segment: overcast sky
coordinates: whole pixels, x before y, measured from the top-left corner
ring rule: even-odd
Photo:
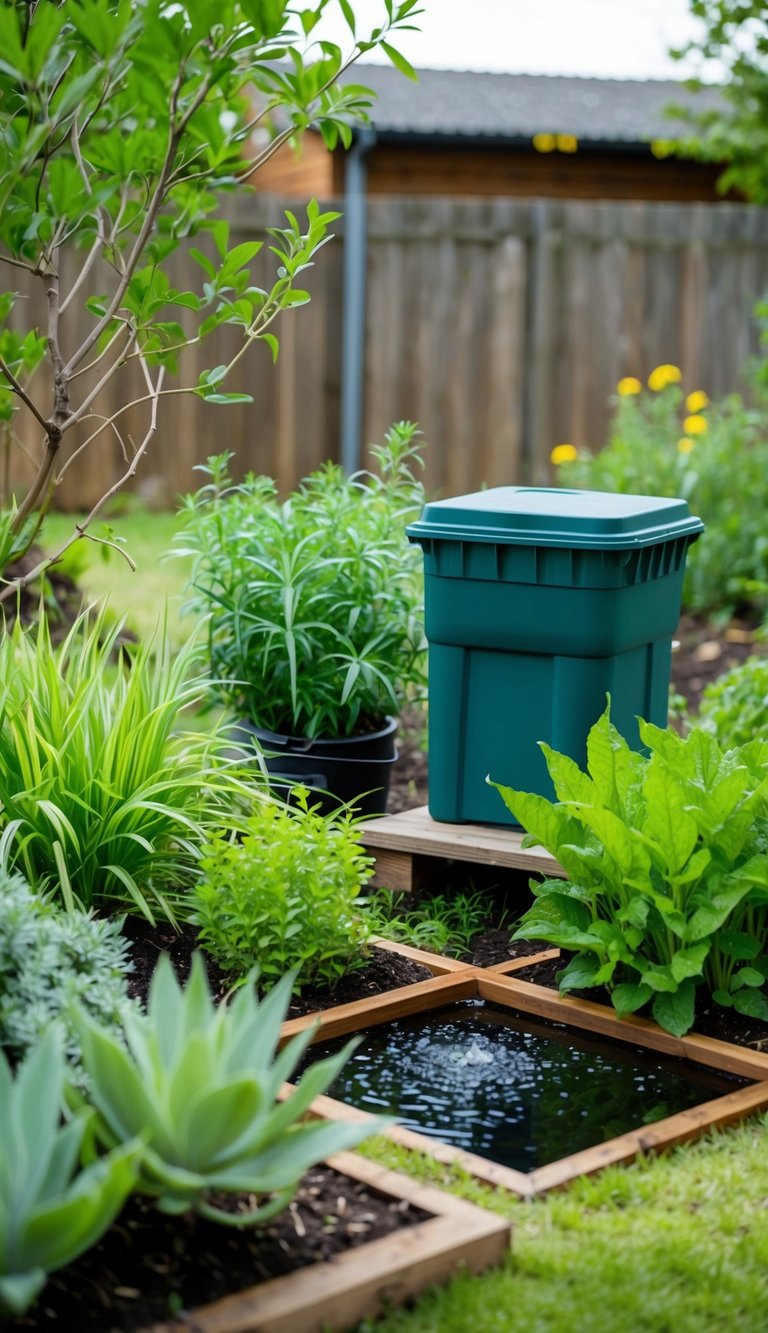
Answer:
[[[690,14],[688,0],[423,0],[424,14],[417,20],[422,32],[402,34],[396,43],[414,65],[424,67],[504,71],[626,78],[682,78],[685,71],[668,57],[667,50],[695,33],[697,25]],[[382,0],[352,0],[360,33],[381,21],[383,10]],[[343,25],[328,35],[343,41]]]

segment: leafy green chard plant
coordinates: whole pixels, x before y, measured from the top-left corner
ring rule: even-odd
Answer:
[[[413,423],[398,423],[388,432],[385,446],[371,449],[381,474],[363,473],[348,477],[333,463],[310,475],[287,501],[280,503],[272,479],[251,476],[235,487],[228,474],[229,454],[208,461],[209,484],[186,502],[187,523],[179,553],[194,555],[191,608],[208,616],[211,672],[221,699],[261,728],[295,736],[348,736],[396,712],[425,685],[425,644],[422,621],[421,555],[407,541],[404,528],[421,512],[424,492],[412,469],[421,459]]]
[[[20,497],[6,490],[0,515],[0,561],[28,550],[60,480],[70,468],[87,468],[93,452],[121,444],[126,468],[66,541],[75,541],[114,491],[135,473],[157,430],[158,403],[168,394],[190,393],[216,404],[249,399],[227,382],[245,354],[259,344],[276,356],[275,318],[310,298],[300,285],[336,216],[309,204],[305,227],[291,213],[270,238],[277,273],[265,288],[255,281],[251,270],[262,241],[230,245],[227,222],[216,214],[223,197],[249,180],[281,145],[316,123],[328,147],[351,142],[350,122],[364,121],[373,96],[364,87],[338,79],[361,54],[378,46],[404,74],[416,76],[390,41],[411,24],[419,0],[382,0],[380,24],[361,32],[348,0],[184,0],[170,5],[163,0],[61,0],[57,3],[10,0],[0,7],[0,269],[9,270],[15,286],[0,294],[0,422],[16,409],[24,420],[24,445],[33,462],[33,478]],[[179,356],[225,325],[237,344],[229,359],[190,379]],[[175,288],[167,267],[181,245],[208,232],[209,254],[191,247],[202,280],[195,290]],[[12,335],[8,321],[22,319],[18,282],[44,293],[47,306],[45,337],[34,327]],[[320,38],[323,15],[336,9],[347,25],[348,51]],[[0,592],[5,599],[59,556],[63,546]],[[44,353],[51,374],[33,379],[32,372]]]
[[[719,1003],[749,1015],[768,1018],[764,988],[768,970],[768,745],[758,741],[724,752],[713,737],[696,728],[685,738],[642,722],[641,737],[650,757],[632,751],[610,722],[607,710],[588,735],[588,772],[582,772],[573,760],[542,745],[558,800],[498,786],[507,807],[527,831],[526,845],[541,844],[557,858],[569,877],[531,884],[536,900],[521,921],[517,937],[544,940],[576,954],[560,977],[561,990],[607,985],[616,1010],[623,1016],[651,1003],[653,1017],[666,1029],[680,1036],[693,1025],[697,990],[700,986]]]
[[[330,1086],[354,1047],[353,1041],[339,1055],[317,1062],[302,1076],[298,1087],[282,1100],[278,1099],[283,1082],[291,1078],[312,1037],[311,1027],[295,1037],[277,1054],[281,1025],[291,995],[293,976],[289,973],[258,1003],[253,984],[239,988],[230,1004],[214,1005],[199,954],[195,956],[187,987],[180,988],[167,955],[163,955],[152,979],[146,1017],[126,1015],[124,1027],[127,1049],[81,1012],[78,1017],[84,1064],[92,1084],[91,1098],[97,1110],[96,1135],[108,1148],[124,1144],[138,1134],[145,1136],[138,1188],[157,1198],[159,1209],[172,1215],[192,1210],[213,1221],[237,1227],[261,1222],[287,1207],[304,1172],[328,1154],[352,1147],[389,1121],[345,1124],[302,1119],[312,1100]],[[213,1201],[223,1192],[258,1196],[250,1212],[227,1212]]]
[[[732,668],[707,686],[703,693],[699,711],[698,720],[703,729],[714,735],[721,746],[727,748],[744,744],[755,738],[768,739],[768,658],[753,656]]]
[[[682,390],[674,383],[659,392],[648,391],[619,398],[608,444],[594,455],[583,450],[576,459],[558,467],[558,480],[565,486],[603,491],[681,497],[705,523],[705,534],[688,550],[683,602],[690,611],[726,617],[741,606],[768,606],[768,533],[764,519],[768,502],[768,419],[764,393],[756,406],[748,406],[735,394],[696,413],[701,433],[686,435]]]
[[[120,907],[154,918],[156,911],[173,920],[174,907],[197,876],[201,848],[213,827],[231,827],[250,792],[230,763],[228,745],[220,732],[187,734],[178,730],[185,709],[205,694],[208,682],[200,667],[201,649],[192,641],[175,655],[161,630],[155,642],[128,649],[118,646],[121,625],[102,613],[92,619],[81,614],[60,646],[53,646],[44,616],[36,629],[24,631],[19,622],[0,641],[0,854],[9,865],[19,868],[35,890],[59,897],[67,908]]]
[[[0,869],[0,1045],[18,1060],[35,1047],[54,1021],[61,1025],[68,1080],[80,1088],[85,1086],[78,1041],[69,1010],[74,999],[80,1001],[88,1013],[103,1026],[119,1029],[121,1016],[135,1003],[127,997],[127,976],[132,968],[127,940],[120,934],[121,920],[102,920],[81,912],[63,913],[33,893],[21,877]]]
[[[239,837],[215,834],[204,849],[200,864],[201,877],[191,893],[192,917],[201,943],[226,972],[241,979],[256,965],[263,981],[268,983],[294,968],[298,986],[313,981],[333,982],[364,962],[364,946],[372,930],[359,902],[361,888],[373,873],[373,860],[363,852],[354,820],[349,814],[324,815],[309,805],[307,789],[293,788],[294,805],[290,809],[271,800],[259,800]]]
[[[49,1272],[61,1268],[96,1243],[119,1212],[135,1182],[142,1149],[141,1137],[125,1138],[116,1149],[80,1171],[80,1151],[91,1113],[85,1109],[60,1124],[64,1095],[64,1060],[57,1032],[51,1031],[30,1051],[14,1075],[0,1050],[0,1124],[2,1128],[2,1151],[0,1155],[0,1316],[22,1315],[43,1288]]]

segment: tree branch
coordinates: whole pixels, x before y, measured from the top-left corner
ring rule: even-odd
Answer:
[[[12,391],[20,398],[35,417],[40,425],[47,431],[49,427],[49,423],[40,411],[32,399],[14,375],[1,356],[0,358],[0,372],[8,381]]]

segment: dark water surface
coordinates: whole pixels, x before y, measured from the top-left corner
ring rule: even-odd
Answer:
[[[400,1124],[513,1168],[526,1171],[732,1091],[743,1082],[690,1063],[661,1058],[637,1048],[603,1040],[479,1001],[466,1001],[432,1012],[370,1028],[327,1094],[369,1112],[395,1114]],[[346,1039],[313,1045],[304,1061],[306,1065],[343,1047]]]

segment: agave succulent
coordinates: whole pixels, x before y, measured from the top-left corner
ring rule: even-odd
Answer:
[[[277,1100],[282,1084],[291,1077],[312,1036],[311,1028],[295,1037],[277,1054],[281,1025],[290,997],[295,974],[288,973],[260,1002],[252,982],[241,987],[229,1004],[214,1004],[200,955],[195,955],[187,987],[180,986],[167,954],[155,968],[146,1015],[127,1013],[122,1017],[126,1047],[80,1009],[75,1018],[81,1038],[83,1063],[92,1084],[91,1100],[97,1109],[96,1134],[106,1146],[122,1145],[141,1132],[147,1137],[137,1187],[158,1199],[158,1207],[169,1214],[193,1210],[209,1219],[231,1225],[261,1223],[288,1205],[304,1172],[328,1154],[352,1147],[389,1121],[347,1124],[301,1119],[313,1099],[330,1085],[353,1049],[353,1041],[340,1054],[312,1065],[286,1100]],[[260,1196],[250,1211],[233,1213],[217,1206],[211,1198],[224,1192]]]
[[[0,1156],[0,1317],[23,1313],[32,1303],[46,1282],[48,1272],[64,1266],[95,1243],[115,1218],[133,1186],[142,1149],[140,1138],[127,1136],[116,1150],[80,1171],[79,1164],[82,1141],[91,1112],[79,1111],[65,1125],[61,1124],[65,1071],[61,1035],[53,1026],[18,1068],[15,1080],[5,1057],[0,1051],[0,1126],[3,1132]]]

